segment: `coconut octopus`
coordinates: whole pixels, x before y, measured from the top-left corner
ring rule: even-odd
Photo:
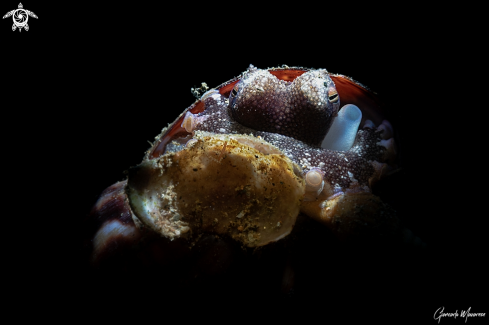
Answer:
[[[157,266],[187,279],[194,277],[194,269],[207,274],[222,274],[232,269],[233,255],[255,252],[284,243],[284,247],[293,246],[289,235],[301,226],[320,227],[325,236],[341,243],[395,242],[423,246],[421,240],[403,227],[394,210],[372,193],[372,185],[399,169],[393,125],[385,119],[377,97],[364,86],[348,77],[331,74],[324,69],[313,69],[282,67],[263,70],[251,66],[241,75],[209,91],[204,83],[200,90],[192,89],[200,98],[184,112],[158,136],[141,164],[129,170],[127,180],[114,184],[103,192],[87,218],[87,242],[91,264],[101,267],[111,264]],[[293,276],[292,263],[286,262],[282,290],[290,290]]]

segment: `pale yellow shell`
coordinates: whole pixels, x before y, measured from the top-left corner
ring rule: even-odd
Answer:
[[[259,138],[244,135],[226,136],[198,134],[195,142],[178,152],[166,154],[159,159],[145,161],[130,173],[127,190],[133,211],[144,224],[164,236],[172,239],[199,233],[203,231],[227,235],[250,247],[261,246],[285,237],[293,229],[305,190],[305,183],[299,167],[277,149]]]

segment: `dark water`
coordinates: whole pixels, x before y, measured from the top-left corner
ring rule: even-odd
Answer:
[[[464,66],[441,64],[440,57],[450,56],[454,49],[445,47],[438,28],[424,25],[422,18],[413,30],[412,19],[373,16],[357,22],[362,31],[348,32],[335,23],[326,26],[300,17],[280,21],[291,30],[305,25],[310,32],[293,38],[274,23],[290,15],[276,13],[274,21],[265,20],[247,31],[240,29],[233,10],[215,21],[202,14],[181,10],[179,24],[161,18],[165,8],[155,8],[154,18],[144,22],[134,13],[139,6],[107,5],[94,10],[88,4],[71,8],[69,24],[62,25],[54,13],[66,14],[54,8],[31,7],[40,20],[30,21],[30,31],[13,34],[7,21],[2,21],[2,43],[5,56],[2,94],[4,109],[10,116],[4,118],[4,184],[7,194],[4,200],[4,256],[8,273],[3,282],[16,288],[9,296],[9,302],[54,318],[63,310],[73,317],[106,319],[134,316],[163,323],[170,316],[193,320],[212,319],[230,322],[244,318],[281,320],[300,315],[303,322],[316,315],[321,320],[374,320],[396,322],[405,318],[417,323],[433,322],[433,313],[442,305],[448,310],[472,308],[474,312],[487,312],[479,295],[487,291],[487,266],[482,262],[487,250],[484,202],[484,175],[482,146],[472,139],[482,138],[466,120],[468,106],[478,99],[463,77]],[[131,268],[97,273],[86,269],[80,244],[83,233],[82,220],[105,187],[125,178],[123,171],[139,163],[155,136],[194,100],[189,90],[204,81],[213,87],[241,73],[251,64],[261,68],[283,65],[323,68],[350,76],[370,87],[388,102],[393,125],[399,131],[403,170],[376,192],[396,210],[406,226],[427,243],[426,251],[408,251],[387,247],[374,251],[361,247],[342,247],[317,238],[318,228],[298,239],[291,252],[296,270],[296,283],[293,292],[281,293],[282,266],[286,263],[289,250],[278,249],[253,255],[238,251],[241,257],[224,276],[203,276],[181,292],[173,279],[160,278],[158,273]],[[102,24],[91,14],[110,11],[110,19]],[[184,31],[183,24],[194,32]]]

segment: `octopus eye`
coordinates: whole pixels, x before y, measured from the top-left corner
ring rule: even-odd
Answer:
[[[238,82],[233,88],[230,95],[229,100],[229,107],[233,108],[235,105],[237,99],[238,91],[239,93],[240,83],[242,82]]]
[[[339,98],[338,94],[335,88],[330,87],[328,90],[328,98],[331,103],[335,103],[338,102]]]

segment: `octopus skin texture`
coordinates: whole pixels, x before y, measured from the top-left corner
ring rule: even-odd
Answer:
[[[294,282],[294,264],[288,251],[299,251],[301,229],[313,229],[314,237],[323,236],[336,245],[344,243],[392,242],[421,247],[425,244],[403,227],[395,211],[372,193],[372,186],[399,169],[394,127],[385,118],[376,96],[364,86],[345,76],[331,74],[322,68],[318,70],[286,67],[263,70],[251,66],[243,74],[205,93],[158,136],[141,164],[129,170],[127,180],[116,183],[103,192],[87,218],[86,247],[89,261],[97,267],[122,266],[132,268],[136,265],[161,268],[178,280],[176,286],[202,275],[220,276],[243,268],[242,260],[249,260],[249,252],[258,252],[273,261],[272,255],[281,256],[282,279],[280,285],[282,292],[290,292]]]

